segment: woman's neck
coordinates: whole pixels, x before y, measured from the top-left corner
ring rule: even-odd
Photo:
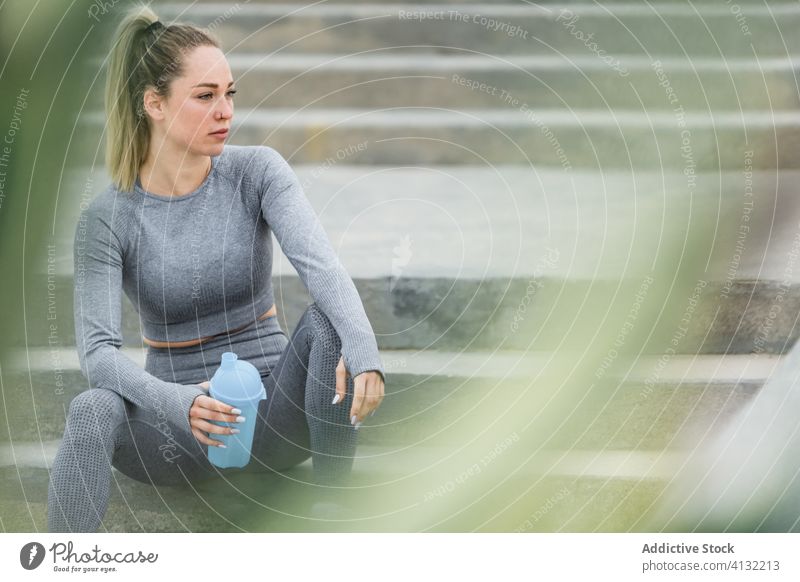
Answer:
[[[199,187],[210,173],[211,165],[211,156],[199,156],[193,159],[187,157],[183,154],[174,160],[168,155],[159,154],[157,166],[149,156],[140,168],[139,177],[143,189],[151,193],[164,196],[181,196],[191,193]]]

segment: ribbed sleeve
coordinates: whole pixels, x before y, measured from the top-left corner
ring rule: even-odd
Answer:
[[[146,372],[119,350],[122,344],[121,318],[123,246],[111,226],[114,209],[114,198],[98,197],[82,212],[76,228],[74,244],[74,313],[77,350],[81,369],[91,388],[104,388],[115,392],[137,406],[150,410],[183,430],[190,431],[189,411],[195,398],[205,392],[198,386],[165,382]]]
[[[318,218],[303,191],[298,178],[285,159],[273,147],[261,146],[256,149],[253,172],[261,172],[263,179],[260,190],[262,215],[272,230],[282,250],[296,270],[313,299],[326,315],[342,340],[342,353],[347,371],[354,377],[366,371],[374,370],[385,376],[374,333],[354,284],[338,258]]]

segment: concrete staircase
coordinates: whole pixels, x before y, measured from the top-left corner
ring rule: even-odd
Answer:
[[[639,518],[655,502],[686,454],[751,401],[796,338],[797,282],[785,258],[795,234],[779,220],[791,215],[797,181],[798,91],[794,67],[800,9],[792,2],[739,2],[740,14],[719,2],[609,3],[367,2],[163,4],[160,14],[210,26],[222,38],[239,91],[232,143],[273,145],[289,159],[357,286],[379,340],[389,376],[385,404],[362,428],[355,489],[344,493],[356,510],[348,521],[322,522],[309,519],[301,498],[311,470],[308,462],[281,475],[235,474],[220,483],[156,489],[115,473],[113,500],[103,525],[110,531],[500,530],[537,531],[617,531],[644,527]],[[52,320],[41,292],[42,319],[33,321],[13,367],[2,375],[6,423],[0,455],[4,531],[44,530],[48,468],[62,433],[69,400],[87,387],[75,359],[71,304],[72,241],[80,194],[90,198],[108,182],[97,160],[67,176],[74,203],[64,205],[46,275],[57,291]],[[615,362],[606,376],[598,373],[645,277],[656,279],[646,304],[656,315],[643,319],[630,366]],[[283,256],[276,263],[278,310],[289,333],[310,298]],[[736,247],[736,227],[722,210],[742,209],[745,171],[757,200],[746,244]],[[124,302],[125,350],[143,364],[138,317],[126,297]],[[682,287],[674,273],[705,283],[684,329],[679,320],[690,304],[692,285]],[[463,499],[462,509],[433,520],[437,503]],[[97,99],[83,117],[87,127],[103,128]],[[581,369],[562,391],[546,381]],[[690,242],[718,229],[709,247],[692,248]],[[702,255],[705,270],[689,270],[692,255]],[[681,328],[674,353],[665,358],[665,348]]]

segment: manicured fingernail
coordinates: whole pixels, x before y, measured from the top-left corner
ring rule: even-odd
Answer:
[[[222,444],[218,445],[216,445],[220,448],[227,448],[226,445]]]
[[[230,413],[233,414],[239,415],[241,414],[241,410],[237,408],[233,408]]]
[[[355,429],[357,430],[361,426],[363,421],[360,421],[355,424]]]
[[[340,399],[340,394],[337,393],[332,402],[332,404],[336,404]]]
[[[241,423],[245,422],[246,418],[242,416],[238,416],[235,420],[235,422],[240,423]]]
[[[357,415],[353,415],[351,418],[351,424],[355,425],[357,419]]]
[[[375,414],[375,410],[373,410],[372,412],[371,410],[370,416],[371,416]]]
[[[240,430],[235,428],[233,429],[231,429],[231,434],[236,434],[240,433]]]

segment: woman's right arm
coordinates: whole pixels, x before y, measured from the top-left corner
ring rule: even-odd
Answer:
[[[74,243],[74,311],[76,343],[81,370],[88,381],[90,388],[102,388],[112,390],[135,405],[152,411],[181,429],[191,432],[189,413],[195,399],[205,393],[199,386],[165,382],[146,372],[122,352],[121,315],[123,251],[119,240],[112,227],[114,204],[113,198],[102,196],[97,198],[82,212],[76,228]]]

